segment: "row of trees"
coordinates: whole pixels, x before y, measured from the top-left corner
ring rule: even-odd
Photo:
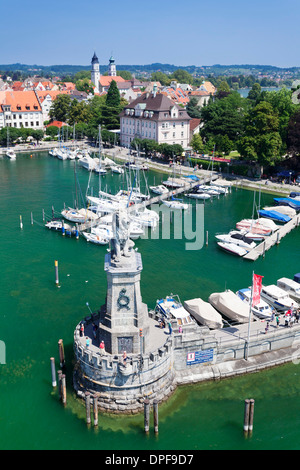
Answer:
[[[300,105],[294,104],[291,99],[291,91],[284,88],[279,91],[263,92],[259,84],[254,84],[247,98],[241,97],[239,93],[234,91],[229,92],[210,100],[208,104],[202,108],[200,114],[203,124],[199,135],[195,137],[192,142],[193,148],[198,150],[205,149],[211,151],[214,147],[217,152],[228,154],[232,150],[237,150],[244,159],[254,161],[263,167],[271,167],[282,161],[285,155],[294,155],[300,153],[300,136],[298,132],[300,128]]]
[[[30,128],[18,128],[10,127],[9,129],[5,128],[0,129],[0,146],[7,146],[7,144],[11,145],[12,143],[17,141],[22,142],[26,142],[29,137],[33,140],[38,141],[42,140],[44,136],[43,130],[39,130]]]

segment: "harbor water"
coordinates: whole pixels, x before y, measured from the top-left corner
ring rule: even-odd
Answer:
[[[15,162],[4,157],[0,158],[0,204],[2,216],[0,235],[1,251],[1,285],[0,336],[2,356],[0,366],[0,417],[1,449],[35,449],[162,450],[300,449],[300,365],[289,364],[254,374],[226,380],[179,387],[167,402],[159,406],[159,435],[154,435],[152,416],[149,435],[144,434],[143,415],[121,417],[99,414],[99,427],[95,429],[86,425],[84,404],[75,397],[72,387],[73,353],[73,331],[81,319],[104,304],[106,292],[106,276],[104,270],[104,257],[108,247],[89,244],[82,236],[78,239],[65,237],[44,227],[43,212],[49,221],[53,207],[56,215],[66,206],[74,206],[74,200],[84,198],[89,176],[88,171],[78,167],[74,172],[74,161],[62,161],[50,156],[45,152],[18,155]],[[208,244],[197,250],[185,250],[185,239],[157,239],[153,238],[136,240],[135,244],[142,256],[143,268],[141,279],[142,299],[152,309],[157,299],[172,293],[179,295],[182,301],[198,297],[207,300],[210,294],[228,288],[235,291],[251,284],[252,272],[263,275],[265,284],[276,283],[277,279],[284,276],[292,278],[300,269],[299,242],[299,229],[295,229],[254,263],[230,255],[217,248],[215,233],[227,233],[240,219],[252,217],[253,192],[233,187],[231,193],[205,203],[202,233],[208,233]],[[50,357],[55,357],[59,369],[58,339],[63,339],[66,356],[67,404],[64,408],[59,400],[57,389],[52,389]],[[243,433],[244,401],[247,397],[255,399],[254,430],[251,439],[245,439]],[[107,187],[113,194],[122,186],[123,176],[109,173],[101,178],[101,189]],[[159,184],[165,175],[147,171],[148,185]],[[95,196],[99,186],[99,176],[93,173],[90,183]],[[261,206],[272,204],[273,195],[261,193]],[[59,288],[55,283],[55,260],[58,260]],[[194,207],[197,202],[183,198]],[[141,190],[146,188],[141,175]],[[20,228],[20,215],[24,225]]]

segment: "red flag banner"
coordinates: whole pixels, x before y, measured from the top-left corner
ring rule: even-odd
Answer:
[[[260,297],[262,285],[262,279],[264,276],[253,274],[252,294],[252,306],[258,305],[260,301]]]

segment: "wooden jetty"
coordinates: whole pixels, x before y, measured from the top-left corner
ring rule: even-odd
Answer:
[[[293,229],[299,225],[300,219],[300,214],[295,215],[290,221],[285,224],[269,236],[265,238],[265,240],[258,245],[245,255],[243,258],[247,260],[253,261],[258,260],[259,256],[264,255],[266,251],[276,244],[279,244],[280,240]]]

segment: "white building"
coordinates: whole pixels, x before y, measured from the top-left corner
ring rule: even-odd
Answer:
[[[0,92],[0,128],[7,127],[43,129],[43,115],[41,105],[35,91],[8,91],[4,92]]]
[[[121,145],[128,147],[135,137],[154,140],[160,144],[165,143],[172,145],[177,143],[184,148],[188,147],[190,139],[190,118],[185,110],[176,104],[164,94],[157,93],[155,87],[153,93],[145,93],[130,103],[125,107],[120,115],[120,141]]]

